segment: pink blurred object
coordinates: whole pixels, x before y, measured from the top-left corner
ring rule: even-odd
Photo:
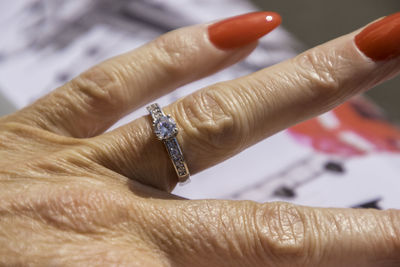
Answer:
[[[400,130],[386,121],[383,116],[381,111],[373,104],[362,98],[355,98],[322,115],[294,126],[289,129],[289,133],[297,140],[303,144],[311,146],[316,150],[323,153],[345,157],[366,155],[371,152],[385,152],[400,153]]]

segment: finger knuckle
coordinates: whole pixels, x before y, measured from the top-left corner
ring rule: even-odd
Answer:
[[[326,97],[330,95],[337,95],[341,86],[338,72],[335,66],[335,62],[337,59],[337,55],[334,55],[333,52],[318,49],[314,49],[298,56],[293,59],[296,66],[298,66],[298,74],[302,80],[306,80],[309,84],[308,88],[310,89],[311,96],[317,98],[320,96]]]
[[[105,229],[110,229],[114,225],[119,225],[123,220],[127,218],[127,214],[128,210],[125,199],[110,192],[98,189],[94,186],[90,187],[86,187],[81,184],[75,185],[71,183],[68,187],[64,188],[60,187],[56,188],[49,186],[47,192],[40,197],[33,196],[26,208],[30,209],[35,212],[37,219],[48,225],[52,226],[58,229],[62,229],[80,233],[82,232],[90,234],[94,234]]]
[[[307,246],[307,238],[306,223],[304,217],[299,209],[295,205],[287,203],[275,203],[273,204],[263,204],[257,211],[255,220],[258,231],[261,253],[275,259],[280,262],[295,262],[302,266],[301,263],[306,262]]]
[[[77,97],[72,101],[77,101],[86,106],[92,111],[96,112],[96,110],[103,112],[106,110],[111,112],[116,109],[120,109],[122,105],[126,103],[124,95],[121,92],[125,91],[126,85],[124,78],[126,75],[123,74],[121,68],[114,67],[110,64],[106,67],[99,65],[94,67],[78,76],[78,77],[69,82],[69,89],[73,91],[71,95]]]
[[[167,34],[159,37],[153,43],[155,49],[151,50],[154,54],[149,56],[156,62],[156,66],[160,67],[163,71],[167,73],[169,77],[180,77],[186,72],[188,67],[189,67],[188,62],[192,62],[198,54],[199,48],[197,44],[190,39],[187,35],[171,34]]]
[[[237,146],[237,143],[240,129],[234,115],[231,107],[229,107],[229,101],[227,97],[223,95],[217,87],[215,87],[206,89],[189,96],[179,103],[177,107],[177,111],[180,115],[180,124],[184,130],[185,134],[192,136],[191,140],[197,140],[201,146],[209,151],[211,149],[214,151],[226,150]]]

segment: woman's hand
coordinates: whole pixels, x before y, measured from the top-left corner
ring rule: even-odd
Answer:
[[[124,115],[179,86],[211,74],[242,59],[255,48],[257,39],[280,24],[279,14],[265,12],[251,14],[210,25],[201,25],[184,28],[168,33],[142,47],[98,65],[26,108],[0,120],[0,261],[2,265],[57,266],[61,265],[192,266],[400,266],[400,212],[395,210],[381,211],[371,210],[310,208],[284,203],[260,204],[248,201],[184,200],[169,194],[178,180],[161,141],[155,140],[149,116],[143,117],[111,132],[102,133]],[[373,24],[366,29],[349,34],[310,50],[290,60],[241,78],[212,85],[182,99],[165,108],[175,119],[180,130],[178,138],[192,175],[218,163],[276,132],[334,107],[350,97],[399,73],[400,15],[392,15]]]

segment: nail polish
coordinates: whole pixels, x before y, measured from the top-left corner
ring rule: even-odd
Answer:
[[[376,61],[386,60],[394,58],[400,56],[400,12],[399,12],[381,19],[369,25],[358,34],[355,38],[355,43],[359,49],[361,51],[368,57]]]
[[[238,48],[254,42],[280,25],[281,21],[280,15],[274,12],[254,12],[226,19],[213,24],[208,27],[209,40],[217,47],[224,50]]]

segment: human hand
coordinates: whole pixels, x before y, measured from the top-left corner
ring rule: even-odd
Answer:
[[[5,265],[57,266],[62,265],[197,266],[398,266],[400,262],[400,212],[393,210],[382,211],[370,210],[309,208],[285,203],[257,203],[249,201],[185,200],[170,194],[178,179],[162,144],[154,136],[148,115],[108,133],[102,133],[122,116],[181,85],[211,74],[242,59],[255,48],[257,38],[279,25],[279,15],[272,13],[258,13],[210,25],[198,25],[173,31],[131,52],[101,63],[23,110],[0,119],[0,264]],[[310,50],[292,59],[244,77],[206,87],[168,106],[163,110],[174,117],[180,130],[178,138],[191,172],[196,173],[220,162],[276,132],[332,108],[351,97],[399,73],[400,15],[394,15],[377,22],[363,31],[349,34]]]

